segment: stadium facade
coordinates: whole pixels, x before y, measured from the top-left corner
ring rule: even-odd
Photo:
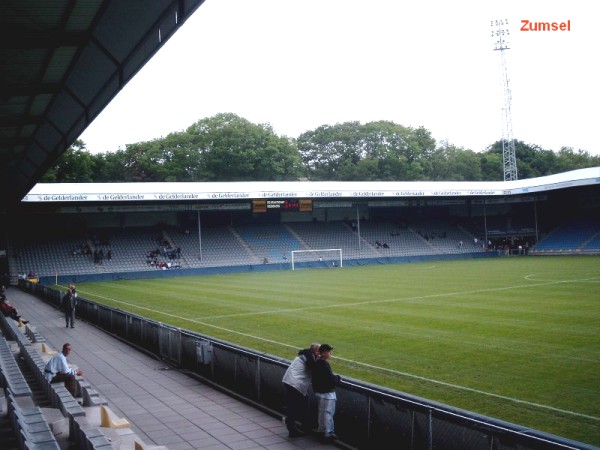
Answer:
[[[19,274],[32,271],[41,276],[104,276],[108,273],[130,273],[132,277],[161,268],[197,269],[236,267],[240,270],[256,270],[257,266],[288,269],[292,252],[311,250],[305,262],[334,264],[342,257],[346,263],[392,263],[425,258],[484,256],[500,253],[599,253],[600,166],[544,177],[505,182],[291,182],[153,183],[77,183],[37,184],[22,200],[18,208],[7,214],[4,226],[3,273],[9,273],[13,283]],[[562,226],[568,226],[574,222],[583,223],[587,234],[578,241],[540,246],[546,237]],[[91,250],[111,254],[111,264],[99,264]],[[91,257],[75,259],[66,256],[81,253],[86,246]],[[320,253],[320,249],[340,249],[338,253]],[[173,253],[168,248],[178,250],[176,261],[172,260]]]

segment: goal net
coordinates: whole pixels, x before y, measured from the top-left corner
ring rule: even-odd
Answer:
[[[342,267],[343,263],[342,249],[316,249],[314,250],[295,250],[291,252],[291,266],[292,270],[297,270],[303,268],[333,268]]]

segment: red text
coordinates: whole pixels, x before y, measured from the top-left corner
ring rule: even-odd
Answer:
[[[521,21],[522,25],[520,29],[522,31],[571,31],[571,24],[569,19],[565,22],[534,22],[526,19]]]

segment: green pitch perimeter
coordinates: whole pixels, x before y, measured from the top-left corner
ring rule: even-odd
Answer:
[[[84,297],[160,321],[292,360],[297,349],[307,347],[313,340],[335,346],[333,368],[338,373],[475,412],[594,445],[600,445],[600,257],[510,257],[493,259],[201,276],[165,279],[79,284],[78,289]]]

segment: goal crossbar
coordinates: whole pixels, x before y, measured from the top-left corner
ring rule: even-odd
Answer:
[[[343,267],[343,260],[342,249],[313,249],[311,250],[295,250],[291,251],[291,266],[292,270],[296,270],[298,267],[298,263],[310,263],[315,262],[322,263],[321,266],[326,267]]]

